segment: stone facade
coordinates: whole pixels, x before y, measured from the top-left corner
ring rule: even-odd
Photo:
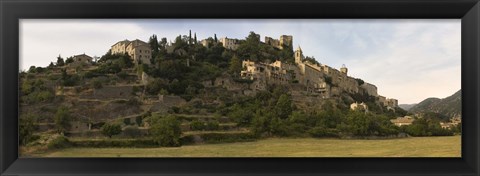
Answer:
[[[246,60],[248,61],[243,61],[242,65],[245,70],[241,72],[241,76],[246,79],[255,80],[254,85],[254,89],[263,90],[265,89],[267,84],[278,84],[282,85],[285,84],[289,84],[293,79],[295,73],[289,71],[295,67],[289,64],[283,63],[280,61],[276,61],[270,64],[262,63],[257,63]]]
[[[373,96],[378,97],[377,88],[375,85],[369,83],[365,83],[360,86],[365,90],[367,94]]]
[[[240,41],[239,39],[232,39],[225,37],[223,38],[221,38],[220,41],[221,42],[223,47],[227,49],[234,50],[238,49]],[[207,44],[208,46],[208,43]]]
[[[400,126],[411,125],[415,119],[410,116],[406,116],[402,117],[399,117],[395,119],[390,120],[393,124],[400,127]]]
[[[114,54],[128,54],[134,61],[134,62],[138,63],[151,64],[150,60],[152,56],[151,49],[148,43],[144,42],[140,40],[137,39],[132,41],[126,40],[118,42],[111,47],[111,53]]]
[[[125,41],[120,41],[116,43],[113,45],[112,45],[111,49],[111,53],[114,54],[123,54],[128,53],[126,49],[127,45],[131,42],[128,40],[123,40]]]
[[[82,55],[77,55],[73,56],[73,61],[79,63],[91,64],[91,63],[93,59],[93,58],[85,54],[80,54]]]
[[[281,49],[285,49],[282,47],[292,47],[293,37],[289,35],[283,35],[279,37],[281,38],[277,40],[267,36],[265,38],[265,44],[270,45],[276,48]]]
[[[377,88],[375,85],[365,82],[361,86],[355,78],[348,76],[348,68],[343,65],[339,70],[324,64],[317,63],[313,63],[305,59],[301,48],[299,46],[294,53],[295,63],[293,64],[276,61],[272,63],[262,63],[246,60],[242,62],[243,70],[240,75],[245,79],[253,80],[252,86],[252,90],[264,90],[267,86],[272,84],[285,85],[291,85],[291,83],[298,83],[305,87],[304,91],[316,94],[326,98],[338,96],[345,92],[352,94],[366,94],[370,96],[377,97],[377,103],[392,108],[398,106],[398,101],[395,99],[386,99],[385,97],[378,95]],[[270,38],[271,37],[266,37],[267,44],[271,44],[275,45],[278,41]]]
[[[386,101],[386,105],[384,106],[391,107],[398,107],[398,100],[390,98],[389,97]]]
[[[364,102],[360,103],[354,102],[356,103],[352,103],[350,106],[350,109],[353,110],[358,110],[356,109],[368,111],[368,107]]]

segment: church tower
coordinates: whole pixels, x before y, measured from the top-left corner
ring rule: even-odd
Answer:
[[[346,75],[347,75],[348,69],[345,65],[344,63],[340,69],[340,71]]]
[[[294,56],[295,54],[295,63],[302,63],[302,62],[304,58],[303,53],[299,45],[298,47],[295,51]]]

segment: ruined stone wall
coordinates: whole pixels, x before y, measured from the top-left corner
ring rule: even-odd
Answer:
[[[365,90],[368,95],[377,97],[378,95],[377,91],[377,87],[375,85],[368,83],[365,82],[365,83],[360,86],[361,87]]]
[[[386,101],[387,106],[390,107],[398,107],[398,100],[392,98],[388,98]]]
[[[68,87],[59,86],[57,87],[56,87],[55,91],[55,95],[74,96],[75,96],[81,91],[82,87],[78,86]]]
[[[303,75],[301,71],[300,73],[297,77],[297,78],[299,81],[299,83],[309,86],[313,86],[314,84],[318,84],[324,82],[324,78],[322,73],[317,70],[309,65],[305,64],[306,65],[302,65],[304,69]]]
[[[265,44],[272,46],[276,48],[281,49],[280,41],[266,36],[265,39]]]
[[[293,36],[289,35],[283,35],[281,36],[280,37],[280,46],[282,50],[283,48],[283,46],[289,46],[287,47],[293,46]]]
[[[132,94],[133,86],[128,85],[126,86],[105,86],[105,87],[88,92],[82,92],[80,95],[81,98],[85,98],[104,99],[128,99],[132,97],[133,96]]]
[[[159,103],[162,103],[167,105],[168,106],[180,106],[186,104],[186,100],[178,96],[170,95],[159,95]]]
[[[377,98],[379,103],[383,106],[387,106],[387,104],[386,97],[382,96],[378,96]]]
[[[226,75],[219,77],[215,79],[214,84],[215,87],[222,87],[230,91],[241,91],[245,89],[248,89],[248,84],[245,84],[234,81],[232,78]]]
[[[87,131],[91,128],[88,127],[90,127],[88,123],[77,121],[72,121],[74,122],[70,122],[70,127],[69,131]]]

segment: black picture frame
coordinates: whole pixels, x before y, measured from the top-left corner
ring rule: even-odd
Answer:
[[[76,0],[17,0],[0,0],[0,86],[0,175],[206,175],[473,175],[479,175],[479,108],[480,12],[479,0],[310,0],[289,1],[273,0],[238,0],[182,0],[178,1],[168,0],[155,1],[145,0],[140,1]],[[267,18],[307,19],[316,18],[349,18],[353,19],[368,18],[397,19],[401,18],[414,19],[422,18],[427,19],[461,19],[461,52],[462,61],[461,65],[462,109],[462,158],[456,158],[81,158],[77,159],[57,158],[18,158],[18,96],[19,20],[25,18],[33,19],[50,18],[61,19],[102,18]]]

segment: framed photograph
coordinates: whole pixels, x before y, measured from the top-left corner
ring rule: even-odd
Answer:
[[[259,1],[74,1],[1,1],[0,118],[0,175],[162,175],[171,174],[194,175],[226,175],[237,174],[260,175],[433,175],[479,175],[479,107],[480,7],[478,0],[384,1],[303,1],[295,2],[275,0]]]

